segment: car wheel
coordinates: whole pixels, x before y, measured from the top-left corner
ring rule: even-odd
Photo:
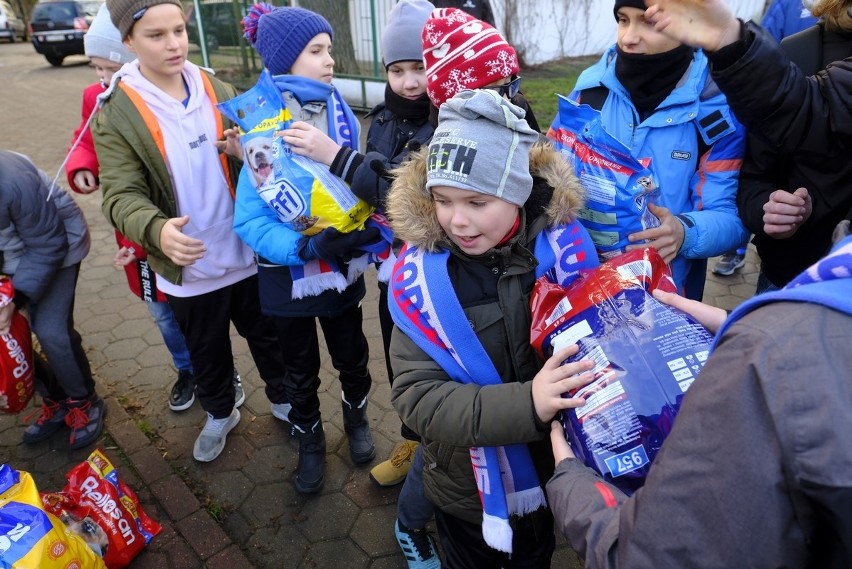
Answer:
[[[209,52],[216,52],[219,48],[219,43],[218,39],[215,35],[209,34],[207,36],[207,48]]]
[[[12,29],[10,36],[10,43],[14,44],[15,42],[16,44],[17,39],[15,35],[15,31],[13,30]]]
[[[45,57],[49,64],[54,67],[61,67],[65,56],[60,56],[46,55]]]

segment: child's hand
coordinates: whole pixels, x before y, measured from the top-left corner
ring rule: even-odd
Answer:
[[[122,267],[127,265],[136,260],[135,252],[131,249],[127,247],[121,247],[116,253],[114,257],[114,264]]]
[[[546,423],[553,419],[556,414],[560,410],[582,406],[586,401],[582,398],[563,398],[562,394],[590,383],[595,375],[589,372],[594,366],[594,362],[589,359],[561,365],[564,360],[577,353],[579,349],[577,345],[571,345],[555,353],[547,360],[539,373],[534,377],[532,387],[532,397],[535,410],[539,420]]]
[[[8,333],[10,329],[11,325],[12,317],[15,311],[15,307],[14,303],[10,302],[8,304],[0,308],[0,335]]]
[[[93,172],[89,170],[83,169],[76,172],[73,177],[73,182],[76,188],[83,194],[88,194],[98,190],[99,186],[96,178]]]
[[[727,312],[723,309],[711,306],[698,301],[688,299],[677,294],[663,291],[659,289],[652,290],[653,297],[662,303],[683,311],[688,314],[712,333],[716,333],[727,317]]]
[[[563,460],[567,458],[576,458],[570,445],[566,439],[564,429],[559,421],[553,421],[551,424],[551,430],[550,435],[553,455],[557,465]]]
[[[240,144],[240,137],[237,129],[231,129],[223,130],[224,140],[218,140],[213,143],[220,152],[242,160],[243,156]]]
[[[286,143],[290,145],[294,153],[311,159],[326,165],[330,166],[341,147],[334,141],[319,129],[304,122],[293,122],[290,128],[279,131]]]
[[[649,203],[648,208],[661,222],[660,226],[630,234],[628,238],[630,242],[639,241],[643,243],[627,246],[626,251],[648,247],[654,247],[666,263],[670,263],[677,255],[684,242],[685,233],[683,224],[666,208]]]
[[[203,257],[206,247],[202,241],[183,234],[181,230],[189,221],[189,216],[185,215],[179,218],[172,218],[168,220],[161,230],[160,237],[160,248],[174,263],[180,266],[185,266],[192,265],[194,262]]]

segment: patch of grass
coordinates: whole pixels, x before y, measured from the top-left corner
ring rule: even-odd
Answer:
[[[145,419],[138,421],[137,425],[141,432],[151,441],[155,441],[160,438],[158,433]]]
[[[535,114],[541,128],[545,132],[555,116],[558,108],[558,101],[557,94],[566,95],[572,90],[580,73],[595,62],[599,57],[589,57],[567,58],[541,65],[522,69],[520,74],[523,78],[521,88]]]
[[[227,513],[223,505],[213,500],[208,500],[205,508],[208,513],[217,523],[221,524],[226,516]]]

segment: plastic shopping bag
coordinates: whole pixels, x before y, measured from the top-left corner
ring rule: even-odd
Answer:
[[[16,470],[5,464],[0,467],[0,569],[99,569],[104,567],[103,561],[81,538],[73,529],[67,526],[55,516],[44,509],[37,489],[30,475],[26,472]]]
[[[591,359],[595,362],[593,382],[569,395],[586,399],[583,406],[562,412],[563,427],[579,458],[624,492],[630,494],[643,485],[652,462],[672,427],[684,395],[707,359],[713,336],[684,312],[659,302],[650,293],[656,288],[676,293],[668,268],[655,249],[649,248],[628,252],[606,262],[595,270],[585,272],[566,289],[540,279],[535,286],[532,301],[531,344],[545,359],[563,347],[577,343],[581,350],[567,361]]]
[[[218,105],[219,110],[238,125],[244,158],[244,169],[248,170],[251,182],[260,196],[277,215],[280,220],[294,230],[307,235],[313,235],[330,226],[344,233],[361,228],[374,209],[370,205],[356,197],[344,181],[330,173],[327,167],[308,158],[293,154],[278,133],[292,122],[279,91],[268,72],[264,70],[255,86],[241,95]]]
[[[28,321],[25,317],[16,310],[13,315],[10,329],[8,333],[0,335],[0,409],[3,413],[14,414],[26,407],[34,393],[34,375],[32,345],[32,338]],[[14,291],[11,280],[3,275],[0,279],[0,307],[5,306],[12,302]]]
[[[580,105],[560,95],[558,113],[548,133],[558,149],[573,167],[586,192],[587,204],[579,213],[580,220],[589,232],[602,258],[611,258],[625,252],[629,234],[660,226],[659,219],[649,211],[648,204],[658,202],[660,191],[648,163],[644,164],[634,158],[623,144],[607,132],[600,123],[600,113],[587,105]]]

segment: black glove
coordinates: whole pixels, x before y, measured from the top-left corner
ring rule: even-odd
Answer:
[[[328,227],[318,234],[311,237],[302,237],[297,246],[298,255],[302,260],[323,259],[327,260],[340,259],[346,262],[366,246],[375,243],[381,239],[381,235],[377,227],[367,227],[362,230],[355,230],[348,233],[341,233],[333,227]]]

